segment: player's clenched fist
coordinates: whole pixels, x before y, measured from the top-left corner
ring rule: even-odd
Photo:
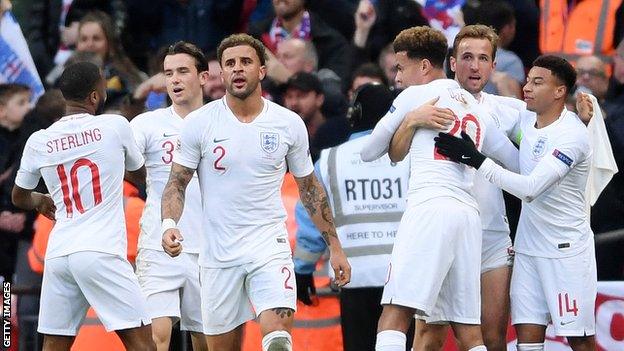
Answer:
[[[339,250],[333,250],[330,255],[330,263],[333,270],[334,271],[335,281],[339,287],[344,286],[350,282],[351,274],[351,267],[343,250],[341,249]]]
[[[164,251],[172,257],[178,256],[182,251],[182,244],[183,238],[181,234],[177,228],[171,228],[164,231],[162,238],[162,244]]]

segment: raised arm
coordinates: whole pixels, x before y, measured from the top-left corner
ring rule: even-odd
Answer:
[[[176,226],[183,212],[185,200],[185,191],[188,184],[191,180],[195,170],[190,168],[185,167],[174,162],[171,169],[169,179],[164,189],[161,202],[161,212],[163,237],[162,238],[162,245],[164,249],[170,256],[174,257],[178,255],[183,251],[180,242],[183,238]]]
[[[294,177],[297,183],[302,204],[308,212],[313,222],[319,230],[330,251],[330,262],[335,274],[336,280],[339,286],[343,286],[350,281],[351,269],[346,256],[342,248],[335,229],[332,212],[330,208],[327,196],[325,191],[313,172],[308,175],[303,177]]]

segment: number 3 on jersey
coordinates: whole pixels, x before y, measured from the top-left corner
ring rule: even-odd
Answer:
[[[70,196],[70,191],[67,174],[63,164],[57,165],[57,173],[61,182],[61,188],[63,195],[63,201],[66,208],[67,218],[72,218],[73,214],[73,207],[75,206],[79,213],[83,213],[86,211],[83,205],[81,195],[79,192],[80,188],[78,176],[78,170],[82,167],[88,167],[91,173],[91,181],[94,203],[93,208],[102,202],[102,198],[99,169],[97,165],[88,159],[84,158],[81,158],[75,161],[70,170],[69,179],[71,183],[71,199]]]
[[[467,114],[460,119],[455,116],[454,124],[448,134],[455,136],[460,137],[460,131],[468,134],[473,140],[478,150],[480,148],[481,140],[481,129],[479,121],[473,114]],[[434,147],[434,156],[433,154],[435,160],[448,160],[448,158],[438,153],[437,147]],[[469,130],[468,125],[469,123],[474,125],[474,130]]]

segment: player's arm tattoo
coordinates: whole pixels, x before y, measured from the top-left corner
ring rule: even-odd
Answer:
[[[332,213],[326,193],[313,172],[310,175],[295,179],[297,183],[301,200],[303,205],[307,210],[312,220],[321,233],[328,246],[332,246],[337,239],[337,236]]]
[[[185,197],[185,190],[193,175],[195,170],[185,167],[174,162],[171,169],[169,179],[164,189],[161,202],[161,212],[162,218],[171,218],[178,222],[183,212]]]
[[[287,318],[292,316],[294,313],[294,311],[292,309],[288,308],[274,308],[272,309],[271,309],[276,315],[283,319],[283,318]]]

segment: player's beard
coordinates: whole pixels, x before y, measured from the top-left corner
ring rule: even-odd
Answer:
[[[105,107],[105,102],[103,99],[99,101],[98,106],[97,106],[95,111],[95,115],[99,115],[103,113],[104,113]]]
[[[226,89],[230,95],[231,95],[241,100],[244,100],[252,94],[256,89],[258,87],[259,81],[253,82],[249,82],[251,81],[247,80],[247,84],[245,89],[241,91],[235,91],[233,86],[233,82],[226,87]]]

